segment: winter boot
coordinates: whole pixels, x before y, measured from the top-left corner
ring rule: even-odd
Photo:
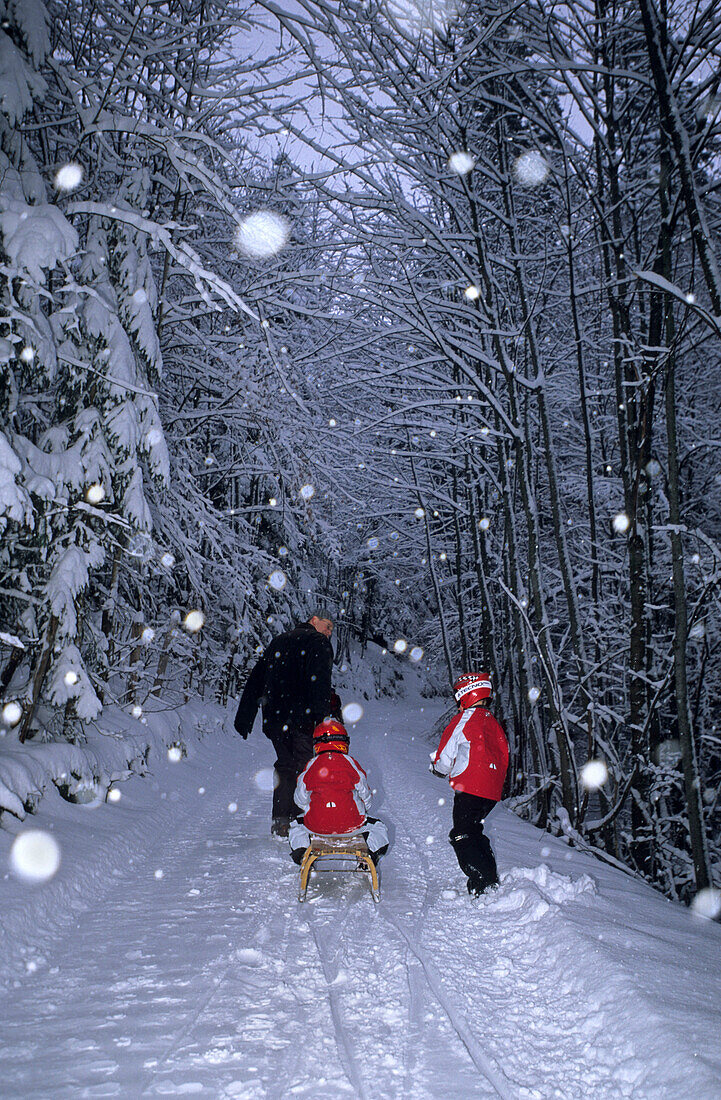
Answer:
[[[375,851],[369,851],[370,857],[376,867],[377,867],[379,861],[383,855],[385,855],[388,850],[388,845],[384,845]]]
[[[454,850],[460,867],[468,880],[468,892],[473,896],[478,896],[488,888],[498,884],[498,875],[495,861],[488,838],[483,834],[482,825],[477,825],[464,833],[453,828],[449,834],[450,843]]]
[[[271,835],[281,838],[287,838],[289,834],[290,820],[288,817],[276,817],[272,819],[271,831]]]

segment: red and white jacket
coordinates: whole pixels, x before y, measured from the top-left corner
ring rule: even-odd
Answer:
[[[432,766],[435,771],[448,776],[452,789],[495,801],[501,800],[509,756],[508,744],[503,729],[494,717],[485,707],[477,706],[461,710],[445,728],[436,751],[432,755]]]
[[[299,776],[294,797],[296,803],[303,812],[303,823],[310,832],[325,835],[341,834],[355,831],[366,823],[366,815],[371,803],[371,793],[368,787],[364,769],[350,756],[338,751],[325,751],[314,757]]]

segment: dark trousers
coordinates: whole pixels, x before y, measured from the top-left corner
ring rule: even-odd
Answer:
[[[454,797],[453,812],[453,827],[449,834],[449,840],[455,852],[460,867],[468,879],[468,888],[470,893],[481,893],[487,887],[498,883],[498,874],[495,858],[489,841],[483,830],[484,820],[496,804],[495,800],[481,798],[467,793],[456,792]]]
[[[289,719],[285,728],[266,728],[264,732],[271,742],[276,752],[275,771],[275,784],[273,796],[272,816],[274,821],[280,819],[287,821],[296,815],[297,811],[294,801],[294,795],[297,779],[313,755],[313,734],[314,724],[306,722]]]

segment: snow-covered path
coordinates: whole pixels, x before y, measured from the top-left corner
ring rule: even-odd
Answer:
[[[296,902],[297,873],[284,844],[268,836],[270,794],[253,780],[272,760],[270,745],[256,732],[247,744],[222,732],[194,747],[188,760],[155,766],[153,779],[125,783],[121,803],[85,810],[48,799],[34,825],[52,825],[65,855],[56,879],[33,889],[4,877],[4,1009],[0,1032],[0,1095],[9,1098],[196,1095],[211,1097],[366,1097],[649,1098],[711,1100],[721,1095],[721,927],[693,917],[650,890],[519,821],[500,806],[488,821],[504,884],[496,894],[475,904],[468,899],[446,837],[450,822],[448,788],[427,773],[429,743],[424,737],[438,710],[371,704],[353,736],[353,747],[377,790],[376,811],[390,824],[393,847],[382,865],[382,902],[375,906],[361,877],[324,876],[312,883],[306,905]],[[73,922],[58,919],[60,909],[72,912]]]

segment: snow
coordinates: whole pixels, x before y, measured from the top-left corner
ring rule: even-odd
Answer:
[[[128,778],[118,802],[75,807],[49,791],[32,825],[55,839],[62,859],[49,881],[29,886],[8,868],[4,875],[0,967],[4,1004],[0,1080],[7,1097],[202,1095],[212,1097],[403,1097],[609,1098],[716,1100],[721,1070],[721,1011],[718,1002],[721,930],[636,881],[524,823],[501,805],[486,821],[502,876],[499,890],[471,902],[446,837],[451,820],[447,786],[425,771],[431,730],[445,706],[412,699],[408,704],[368,702],[351,744],[377,790],[374,808],[389,827],[392,848],[381,864],[382,901],[375,906],[361,877],[315,876],[303,906],[296,902],[297,874],[284,842],[269,837],[270,792],[256,777],[271,772],[272,750],[257,728],[246,743],[232,733],[232,711],[196,701],[178,716],[188,756],[173,764],[164,752],[151,755],[149,778]],[[14,836],[1,831],[0,858],[6,867]]]
[[[16,479],[22,470],[22,464],[4,434],[0,431],[0,532],[8,525],[6,517],[19,523],[25,522],[30,523],[32,515],[32,505],[29,497],[22,487],[17,484]]]
[[[284,216],[272,211],[257,211],[242,219],[236,230],[235,241],[238,251],[251,258],[268,258],[278,253],[287,244],[290,234],[290,224]]]
[[[71,256],[77,251],[79,242],[78,234],[58,208],[45,202],[30,206],[22,200],[14,199],[5,194],[2,198],[0,221],[4,248],[11,263],[19,269],[27,273],[40,284],[45,281],[45,272]]]
[[[27,829],[15,837],[10,850],[10,865],[14,873],[22,880],[29,882],[42,882],[51,879],[57,871],[60,864],[60,849],[53,835],[45,830],[37,829]]]
[[[599,789],[608,779],[608,770],[604,761],[600,760],[589,760],[582,768],[580,774],[580,779],[583,786],[589,791]]]
[[[70,192],[75,190],[82,184],[83,174],[82,166],[72,162],[64,165],[58,170],[55,176],[55,185],[57,189],[63,192]]]
[[[22,119],[24,114],[32,109],[34,97],[42,95],[46,88],[44,80],[27,66],[20,52],[4,31],[0,31],[0,109],[8,118],[11,123],[17,123]]]
[[[198,610],[192,610],[188,612],[183,621],[183,628],[189,633],[196,633],[201,630],[205,622],[205,618],[202,612]]]
[[[449,157],[448,164],[449,168],[455,173],[459,175],[466,175],[472,170],[475,164],[475,158],[469,153],[465,151],[456,151]]]
[[[529,187],[536,186],[545,181],[549,173],[549,165],[543,156],[538,151],[530,150],[516,157],[513,166],[514,175],[520,184]]]

